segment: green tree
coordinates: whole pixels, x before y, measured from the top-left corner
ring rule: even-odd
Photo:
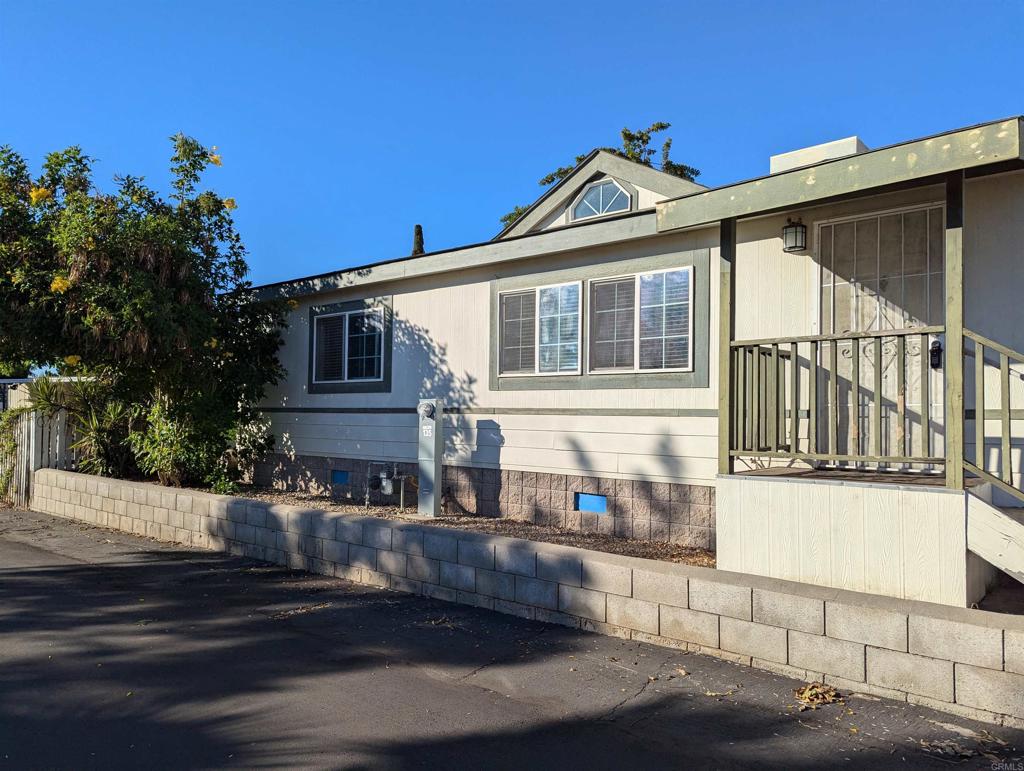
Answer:
[[[285,307],[278,302],[261,302],[248,290],[246,252],[231,215],[236,203],[200,186],[205,171],[222,163],[217,151],[181,134],[172,137],[171,194],[165,199],[137,176],[116,177],[113,191],[105,192],[93,186],[92,161],[78,146],[47,155],[40,176],[32,178],[25,160],[9,146],[0,147],[0,367],[38,367],[102,381],[106,399],[132,408],[109,413],[118,417],[155,409],[188,426],[187,435],[205,445],[204,456],[225,445],[241,420],[247,420],[266,387],[283,374],[277,358]],[[173,478],[192,482],[203,471],[192,467]],[[93,399],[89,411],[107,415]],[[110,433],[128,436],[123,424]]]
[[[656,122],[647,128],[634,131],[624,127],[621,132],[622,146],[597,148],[649,167],[653,167],[652,158],[656,151],[651,146],[653,135],[669,129],[671,124],[664,122]],[[661,170],[672,175],[693,182],[700,174],[699,170],[684,163],[677,163],[670,159],[672,143],[671,138],[665,138],[661,148]],[[547,187],[562,180],[574,171],[590,153],[584,153],[576,157],[573,165],[558,168],[540,179],[538,184],[542,187]],[[518,206],[499,219],[506,228],[515,221],[527,210],[528,206]]]
[[[29,376],[31,369],[31,365],[27,362],[0,362],[0,378],[23,378]]]
[[[528,210],[529,206],[521,206],[517,205],[509,212],[500,218],[501,223],[506,227],[507,227],[517,220]]]

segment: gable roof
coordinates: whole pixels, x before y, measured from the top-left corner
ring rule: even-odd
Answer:
[[[493,241],[525,234],[552,214],[567,206],[585,184],[595,176],[604,174],[652,191],[667,198],[674,198],[700,192],[708,188],[622,157],[605,150],[594,150],[583,159],[570,174],[554,185],[529,206],[521,216],[496,235]]]

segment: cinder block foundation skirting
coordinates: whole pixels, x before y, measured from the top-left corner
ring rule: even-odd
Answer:
[[[670,483],[448,465],[444,467],[444,504],[447,510],[484,516],[501,517],[584,532],[598,532],[639,539],[669,542],[697,548],[715,549],[715,492],[712,486]],[[379,471],[380,465],[364,459],[275,455],[257,466],[254,480],[257,485],[335,495],[357,501],[364,501],[368,465]],[[606,496],[607,513],[603,515],[576,510],[576,492]],[[387,496],[371,490],[370,503],[397,504],[398,494]],[[349,485],[331,485],[333,470],[349,471]],[[416,464],[397,463],[398,472],[416,476]],[[407,505],[415,505],[415,492],[409,484],[406,490]]]
[[[875,596],[750,575],[654,561],[412,523],[356,516],[101,478],[57,470],[41,470],[34,474],[32,509],[58,516],[157,538],[227,552],[367,584],[640,641],[701,652],[803,680],[823,680],[844,691],[868,693],[922,705],[995,724],[1024,728],[1024,617]]]

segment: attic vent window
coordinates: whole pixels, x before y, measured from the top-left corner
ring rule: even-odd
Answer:
[[[621,211],[629,210],[631,202],[629,193],[613,180],[608,179],[593,183],[587,187],[572,208],[572,217],[574,221]]]

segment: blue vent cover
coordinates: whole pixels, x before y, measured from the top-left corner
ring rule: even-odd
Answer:
[[[345,470],[331,470],[331,481],[332,485],[345,485],[349,484],[349,471]]]
[[[591,512],[601,514],[607,513],[607,503],[606,496],[593,494],[581,493],[575,493],[575,510],[583,512]]]

